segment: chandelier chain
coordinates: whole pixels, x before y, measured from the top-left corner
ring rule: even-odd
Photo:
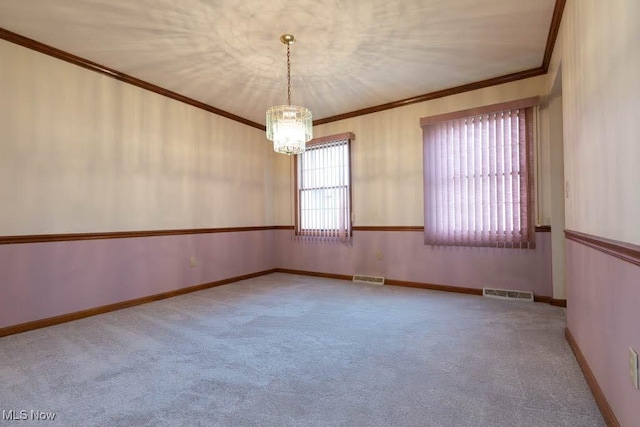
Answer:
[[[291,88],[290,67],[290,44],[287,44],[287,93],[288,105],[291,105]]]

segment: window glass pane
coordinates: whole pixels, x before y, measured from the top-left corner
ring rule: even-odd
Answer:
[[[298,231],[304,234],[305,231],[315,235],[337,236],[339,232],[350,232],[350,203],[349,140],[331,142],[320,146],[311,146],[302,154],[298,158]]]

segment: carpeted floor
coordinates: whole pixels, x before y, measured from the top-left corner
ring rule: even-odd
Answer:
[[[0,339],[0,412],[0,425],[121,426],[389,426],[601,426],[605,425],[579,368],[563,336],[565,317],[563,309],[543,304],[504,301],[480,297],[389,286],[378,286],[284,274],[272,274],[191,294]],[[55,422],[30,421],[31,411],[55,412]],[[24,414],[28,419],[19,423],[1,419]]]

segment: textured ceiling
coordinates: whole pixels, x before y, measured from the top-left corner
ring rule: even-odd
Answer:
[[[263,125],[266,108],[286,102],[286,47],[278,40],[282,33],[293,33],[298,41],[292,48],[292,103],[310,108],[316,120],[541,66],[556,0],[299,0],[295,1],[213,0],[1,0],[0,5],[0,27],[87,59]]]

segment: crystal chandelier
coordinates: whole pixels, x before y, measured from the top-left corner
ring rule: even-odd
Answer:
[[[291,105],[290,51],[290,46],[295,43],[295,39],[293,35],[289,34],[284,34],[280,37],[280,41],[287,46],[287,105],[280,105],[269,108],[266,113],[266,135],[268,139],[273,141],[273,147],[276,152],[290,155],[293,154],[300,154],[305,151],[305,143],[312,139],[312,114],[307,108]]]

